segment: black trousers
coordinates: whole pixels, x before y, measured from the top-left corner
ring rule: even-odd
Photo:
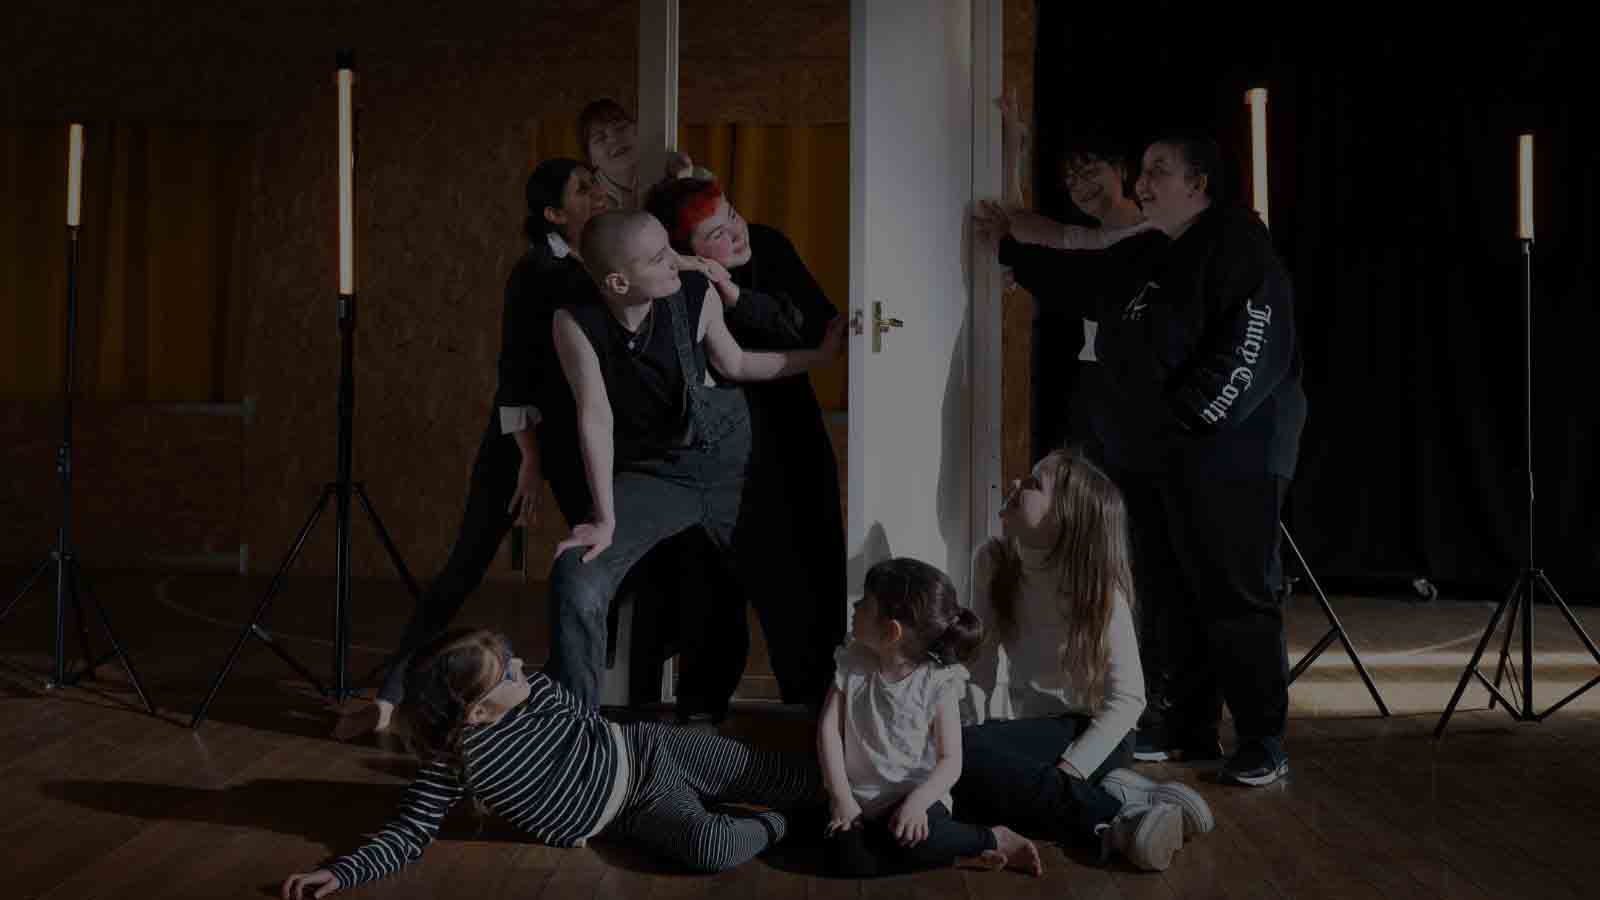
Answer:
[[[1122,807],[1119,801],[1097,785],[1107,772],[1131,762],[1131,734],[1087,780],[1071,778],[1055,767],[1062,751],[1088,727],[1089,717],[1071,715],[1057,717],[993,721],[962,729],[963,772],[951,795],[964,820],[989,825],[1005,825],[1029,837],[1060,842],[1083,841],[1093,837],[1095,827],[1112,819]]]
[[[992,830],[952,819],[949,809],[941,802],[936,802],[927,810],[929,833],[925,840],[909,848],[900,846],[889,829],[889,816],[859,823],[855,827],[828,837],[824,844],[824,865],[826,874],[843,877],[875,877],[949,866],[959,859],[976,856],[997,846]]]
[[[707,537],[697,531],[678,538],[675,575],[684,601],[680,629],[681,667],[678,685],[679,715],[701,713],[722,717],[746,667],[750,636],[747,603],[755,608],[783,701],[819,708],[833,677],[833,653],[845,634],[846,552],[837,463],[814,399],[807,404],[748,390],[752,421],[751,469],[745,490],[753,508],[769,511],[741,544],[767,577],[759,590],[747,593]]]
[[[1288,710],[1288,667],[1280,589],[1282,578],[1279,519],[1288,481],[1278,477],[1228,478],[1180,467],[1160,474],[1112,472],[1126,499],[1132,537],[1141,645],[1149,701],[1145,725],[1163,728],[1172,746],[1195,746],[1216,740],[1223,702],[1227,702],[1239,738],[1283,738]]]
[[[399,645],[377,697],[398,704],[403,697],[405,672],[412,653],[449,627],[470,594],[480,586],[515,518],[506,511],[516,487],[522,457],[514,436],[502,434],[497,410],[492,410],[471,470],[467,500],[455,541],[444,566],[429,587],[405,627]],[[569,524],[582,520],[589,513],[590,501],[581,462],[565,458],[571,453],[559,450],[544,453],[544,471],[560,511]],[[635,567],[618,594],[651,606],[671,582],[662,578],[665,560],[674,558],[668,547]]]

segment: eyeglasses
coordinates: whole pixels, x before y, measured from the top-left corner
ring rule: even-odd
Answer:
[[[1106,165],[1103,161],[1093,161],[1074,168],[1067,169],[1063,175],[1062,182],[1065,187],[1070,188],[1080,183],[1091,180],[1102,172]]]

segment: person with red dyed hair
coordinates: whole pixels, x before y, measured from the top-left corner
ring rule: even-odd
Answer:
[[[771,571],[784,573],[760,596],[753,597],[784,700],[818,709],[833,676],[832,652],[845,635],[846,550],[837,459],[811,380],[803,373],[744,387],[751,410],[754,444],[750,485],[767,509],[786,509],[788,515],[761,524],[762,548]],[[753,350],[785,350],[817,346],[837,312],[787,237],[775,227],[747,223],[714,180],[681,177],[659,183],[646,198],[645,209],[662,223],[684,267],[702,270],[718,289],[729,329],[742,345]],[[736,591],[712,591],[714,607],[701,620],[702,648],[686,656],[679,693],[698,695],[708,706],[725,708],[745,665],[749,642],[744,605]]]

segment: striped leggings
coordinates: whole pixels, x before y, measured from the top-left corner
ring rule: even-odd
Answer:
[[[820,807],[825,803],[819,766],[812,754],[763,751],[718,735],[645,722],[622,727],[631,756],[632,782],[617,818],[603,831],[604,838],[632,842],[699,872],[718,872],[740,865],[783,838],[789,825],[781,808]],[[713,810],[721,804],[746,804],[775,808],[769,811]]]

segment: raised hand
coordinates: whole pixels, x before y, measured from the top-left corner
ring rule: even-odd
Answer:
[[[1010,216],[1000,205],[992,201],[984,200],[978,203],[972,214],[976,237],[985,243],[994,246],[1011,233]]]

